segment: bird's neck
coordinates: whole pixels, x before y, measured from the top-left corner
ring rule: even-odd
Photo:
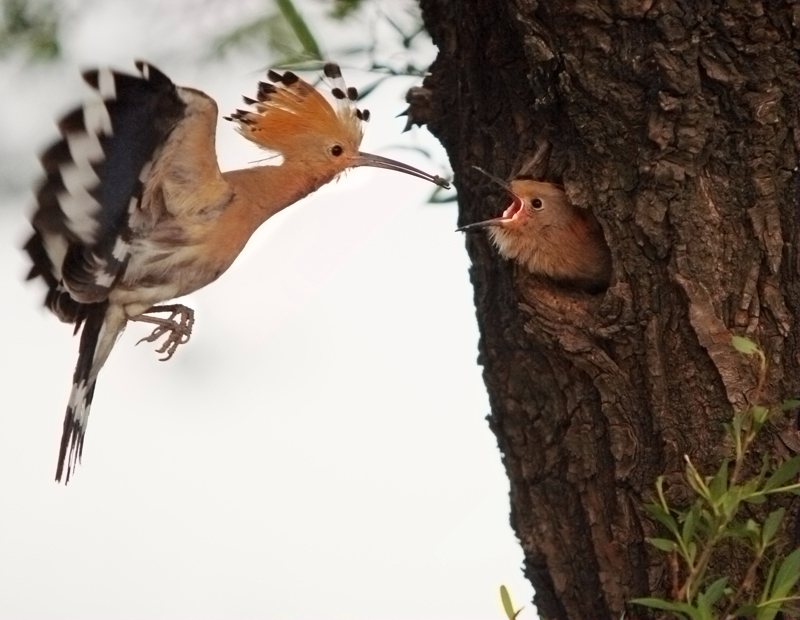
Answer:
[[[230,185],[234,193],[234,202],[239,204],[243,210],[248,212],[256,227],[275,214],[316,190],[330,180],[329,175],[312,174],[307,166],[300,162],[286,161],[280,166],[266,165],[224,172],[223,177]]]
[[[256,230],[269,218],[331,180],[332,176],[309,175],[308,167],[285,162],[282,166],[261,166],[222,173],[232,192],[232,198],[216,219],[214,226],[204,228],[198,240],[204,247],[208,278],[205,283],[212,281],[228,268]]]

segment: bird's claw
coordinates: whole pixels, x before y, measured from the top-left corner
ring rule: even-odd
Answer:
[[[186,343],[190,339],[194,322],[194,313],[192,309],[181,305],[153,307],[135,320],[146,322],[155,323],[157,326],[150,335],[142,338],[136,344],[144,342],[154,342],[166,334],[169,334],[161,346],[155,351],[159,354],[167,354],[159,361],[167,361],[173,356],[179,345]],[[171,312],[170,316],[166,318],[151,316],[151,312]]]

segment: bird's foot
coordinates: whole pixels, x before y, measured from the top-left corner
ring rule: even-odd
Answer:
[[[167,361],[173,356],[178,346],[189,341],[194,323],[194,312],[191,308],[178,304],[173,305],[153,306],[140,315],[130,320],[156,324],[157,326],[151,334],[138,341],[137,345],[143,342],[154,342],[166,334],[169,335],[156,352],[160,354],[166,354],[160,361]],[[150,314],[168,311],[171,315],[167,318],[161,318]]]

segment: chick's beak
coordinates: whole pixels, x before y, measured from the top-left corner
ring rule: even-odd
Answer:
[[[523,204],[520,198],[512,194],[514,198],[511,205],[505,209],[502,216],[462,226],[456,229],[456,231],[463,231],[476,230],[494,226],[501,226],[514,220],[522,211]]]
[[[457,228],[456,231],[460,231],[464,232],[473,230],[477,230],[494,226],[501,226],[508,219],[503,217],[498,217],[470,224],[465,225]]]

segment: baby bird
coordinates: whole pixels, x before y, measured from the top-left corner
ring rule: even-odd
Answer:
[[[500,217],[462,226],[456,230],[463,231],[488,229],[489,236],[503,257],[515,260],[534,274],[546,276],[556,282],[595,294],[608,289],[611,273],[611,255],[599,224],[587,210],[576,207],[570,203],[563,188],[555,184],[522,177],[507,183],[481,169],[476,168],[506,188],[513,200]]]

